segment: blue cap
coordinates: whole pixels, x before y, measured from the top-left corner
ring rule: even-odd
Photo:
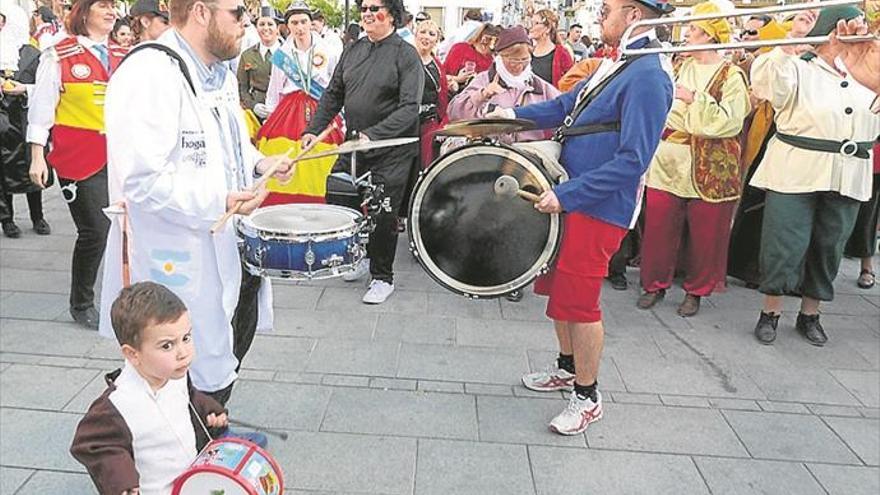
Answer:
[[[673,12],[676,8],[668,4],[668,0],[635,0],[640,3],[662,14],[669,14]]]

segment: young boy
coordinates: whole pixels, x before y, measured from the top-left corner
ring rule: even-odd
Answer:
[[[195,355],[188,312],[182,300],[164,286],[151,282],[140,282],[122,290],[111,309],[112,325],[125,360],[124,367],[105,376],[109,387],[91,406],[79,424],[71,448],[72,455],[86,467],[100,494],[134,495],[170,494],[173,480],[185,470],[208,441],[205,428],[224,428],[228,422],[224,408],[212,398],[194,389],[187,379],[187,370]]]

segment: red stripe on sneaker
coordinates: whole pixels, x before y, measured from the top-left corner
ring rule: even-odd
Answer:
[[[595,421],[600,407],[597,403],[592,409],[586,410],[582,412],[581,416],[581,420],[577,429],[579,431],[586,428],[587,425],[592,422]]]

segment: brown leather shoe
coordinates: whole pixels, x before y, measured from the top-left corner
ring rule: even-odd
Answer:
[[[665,295],[665,289],[661,289],[654,292],[644,292],[639,298],[637,302],[637,307],[644,310],[652,308],[656,304],[664,299]]]
[[[697,314],[700,308],[701,297],[690,294],[686,294],[685,298],[680,305],[677,311],[678,315],[684,317],[689,317],[693,316]]]

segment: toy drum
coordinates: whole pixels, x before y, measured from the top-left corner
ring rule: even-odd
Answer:
[[[224,438],[211,441],[203,450],[188,469],[174,481],[172,495],[282,495],[284,486],[282,472],[272,457],[254,443],[239,438]]]

